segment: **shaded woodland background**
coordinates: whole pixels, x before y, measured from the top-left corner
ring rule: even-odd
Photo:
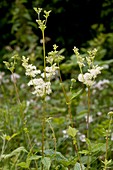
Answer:
[[[56,43],[61,48],[65,48],[66,50],[65,54],[68,58],[73,52],[73,46],[77,46],[78,48],[82,47],[86,48],[92,44],[87,43],[89,40],[93,40],[96,36],[98,40],[98,35],[102,34],[102,36],[98,42],[102,41],[101,46],[107,50],[107,53],[102,57],[107,59],[111,59],[113,54],[113,12],[112,3],[113,5],[113,0],[78,0],[80,1],[74,0],[50,0],[49,2],[45,0],[13,0],[10,3],[6,0],[2,0],[0,3],[0,60],[1,62],[3,57],[6,53],[10,53],[15,50],[20,52],[24,52],[29,53],[36,49],[37,46],[41,46],[41,33],[35,21],[37,17],[36,13],[33,9],[33,7],[39,7],[48,10],[52,10],[51,14],[48,20],[46,32],[45,34],[47,43],[46,46],[47,51],[52,50],[52,45]]]
[[[82,163],[86,166],[90,159],[91,170],[102,169],[104,161],[110,161],[113,157],[113,124],[110,125],[112,112],[113,112],[113,7],[113,0],[26,0],[14,0],[10,1],[6,0],[1,0],[0,3],[0,88],[0,151],[0,169],[8,170],[15,169],[35,169],[36,165],[40,168],[44,159],[40,157],[42,154],[43,137],[44,139],[44,156],[46,165],[47,166],[52,163],[51,169],[67,170],[72,168],[76,169],[76,163],[80,162],[77,155],[77,150],[84,151],[80,154]],[[52,91],[51,95],[44,96],[44,102],[39,98],[32,94],[33,88],[28,86],[28,84],[30,77],[25,75],[25,70],[22,65],[22,56],[29,58],[29,64],[35,66],[39,70],[44,71],[44,61],[42,45],[42,38],[41,31],[36,23],[37,15],[32,7],[41,8],[45,10],[51,10],[50,16],[48,17],[47,26],[45,30],[46,53],[53,50],[53,45],[56,44],[61,55],[65,56],[64,60],[60,62],[60,68],[61,76],[63,81],[60,80],[58,71],[56,75],[51,81],[51,85]],[[77,80],[80,73],[77,61],[77,56],[75,55],[73,49],[75,45],[79,49],[80,55],[84,57],[85,60],[88,55],[87,51],[97,48],[97,52],[94,63],[96,69],[96,65],[103,67],[102,72],[95,81],[94,85],[91,89],[91,94],[88,93],[88,88]],[[72,135],[68,136],[67,129],[71,124],[71,119],[74,126],[78,131],[77,137]],[[87,120],[88,112],[91,112],[90,131],[90,136],[87,142],[83,141],[87,135]],[[89,72],[87,64],[83,69],[83,73]],[[79,150],[74,147],[77,142],[79,147]],[[113,168],[113,159],[110,165],[111,170]],[[42,132],[45,127],[45,137]],[[46,66],[50,66],[48,62]],[[41,77],[37,74],[37,78]],[[63,85],[65,90],[62,90]],[[88,159],[86,157],[90,155]],[[108,160],[106,157],[108,154]]]

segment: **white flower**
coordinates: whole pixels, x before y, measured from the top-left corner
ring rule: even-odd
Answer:
[[[50,67],[46,67],[45,70],[46,72],[52,74],[50,75],[55,75],[55,72],[59,67],[56,66],[56,63],[54,64]]]
[[[64,134],[67,134],[67,131],[66,130],[62,130],[63,135]]]
[[[97,112],[97,115],[100,116],[102,115],[102,112],[98,111],[100,112]]]
[[[94,120],[91,114],[89,117],[89,123],[93,122]],[[85,117],[85,118],[87,122],[87,114]]]
[[[46,94],[50,94],[52,92],[51,89],[51,82],[46,82],[45,85],[46,90]]]
[[[63,138],[68,138],[69,137],[66,130],[62,130],[63,136]]]
[[[37,78],[39,79],[33,79],[29,81],[28,86],[32,86],[31,85],[35,86],[39,85],[40,87],[43,83],[44,85],[44,82],[42,78]]]
[[[88,69],[89,73],[91,74],[94,79],[96,78],[98,74],[101,74],[101,69],[102,71],[103,67],[99,67],[97,64],[94,68],[90,69]]]
[[[34,77],[38,74],[42,73],[41,72],[40,70],[36,70],[36,66],[33,66],[32,64],[28,64],[30,65],[26,66],[26,73],[25,73],[27,76]]]
[[[46,96],[45,99],[45,101],[47,101],[51,100],[50,96]]]
[[[33,85],[35,90],[32,92],[34,94],[39,97],[39,96],[42,97],[43,97],[45,93],[48,94],[50,94],[52,92],[51,89],[51,83],[49,82],[43,82],[45,81],[41,78],[37,78],[39,79],[34,79],[29,81],[28,86],[29,86]]]
[[[88,70],[89,71],[84,74],[79,74],[78,79],[79,81],[84,83],[84,84],[88,86],[92,86],[94,83],[94,81],[98,74],[100,74],[102,69],[104,68],[102,67],[100,67],[96,65],[96,67],[95,65],[92,69],[88,69]]]
[[[92,75],[90,73],[86,73],[84,74],[79,74],[78,79],[79,81],[84,83],[84,84],[88,86],[92,86],[94,83],[94,81],[92,79]]]
[[[21,84],[20,88],[23,89],[24,89],[26,85],[24,84],[25,83]]]
[[[111,133],[111,141],[113,141],[113,133]]]
[[[50,73],[46,73],[46,78],[50,78],[51,74]],[[44,78],[44,73],[42,73],[41,76],[42,77]]]
[[[22,65],[26,70],[26,74],[25,72],[26,75],[34,78],[36,75],[41,74],[41,71],[36,69],[36,66],[32,65],[33,64],[28,64],[29,58],[25,58],[25,56],[23,56],[22,59],[23,62]]]
[[[80,141],[85,142],[86,142],[86,138],[85,134],[83,134],[79,132],[78,131],[78,136],[80,140]]]
[[[81,82],[84,82],[84,75],[83,74],[79,74],[78,76],[78,80]]]
[[[46,73],[46,78],[51,79],[54,75],[55,77],[56,71],[58,68],[56,65],[56,63],[54,64],[50,67],[47,66],[45,69]],[[44,73],[43,73],[41,75],[44,79]]]
[[[86,136],[83,134],[82,134],[79,136],[80,140],[80,141],[85,142],[86,142]]]
[[[14,74],[11,74],[11,81],[13,82],[20,78],[20,75],[16,73],[12,73]]]
[[[85,81],[90,80],[92,79],[92,75],[89,73],[85,73],[84,75],[84,79]]]
[[[99,90],[103,90],[110,82],[110,81],[106,79],[102,79],[104,80],[100,80],[97,84],[96,82],[93,86],[93,89],[96,88]]]

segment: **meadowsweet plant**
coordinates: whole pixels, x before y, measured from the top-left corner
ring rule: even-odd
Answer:
[[[45,37],[44,32],[46,28],[47,20],[48,16],[51,11],[44,11],[44,20],[41,20],[40,17],[42,10],[41,8],[37,9],[38,8],[34,8],[34,9],[38,15],[38,20],[36,20],[42,33],[43,43],[43,53],[44,59],[43,57],[44,63],[43,70],[38,70],[35,65],[29,64],[29,59],[24,56],[22,58],[22,64],[26,71],[25,75],[30,77],[30,81],[28,82],[28,86],[33,86],[34,90],[32,93],[43,100],[43,109],[42,130],[42,156],[44,156],[44,140],[45,132],[44,134],[45,128],[45,120],[49,120],[50,119],[45,119],[46,113],[46,103],[45,98],[46,96],[51,94],[52,92],[51,86],[51,82],[54,77],[57,70],[59,71],[60,80],[62,87],[63,92],[66,99],[66,103],[68,106],[68,112],[70,116],[70,120],[72,127],[73,125],[72,121],[71,108],[71,101],[78,95],[80,95],[81,91],[81,90],[76,93],[73,93],[72,88],[73,90],[73,85],[76,81],[75,79],[71,79],[71,84],[70,88],[71,96],[66,95],[66,91],[62,81],[59,64],[64,58],[57,50],[58,46],[57,45],[53,45],[53,51],[49,52],[47,56],[46,57],[45,46]],[[95,82],[96,77],[100,74],[103,68],[98,66],[99,65],[94,65],[94,61],[97,50],[95,49],[91,51],[88,51],[88,55],[85,59],[80,55],[79,50],[75,47],[73,48],[74,52],[77,58],[77,62],[79,66],[80,70],[80,74],[78,76],[78,80],[84,84],[85,84],[88,89],[88,114],[86,118],[87,126],[87,138],[89,138],[89,133],[90,113],[90,87],[92,87]],[[75,130],[77,134],[77,132],[79,131],[70,126],[67,133],[73,137],[73,144],[74,144],[78,159],[80,163],[81,170],[84,169],[82,164],[81,161],[78,148],[77,140],[75,137]],[[54,131],[51,125],[50,123],[50,126],[53,133],[53,134],[55,146],[55,156],[56,154],[56,139]],[[87,165],[87,169],[89,169],[89,156],[88,158]],[[87,72],[86,70],[84,74],[84,68],[87,68]],[[42,163],[42,169],[44,168]],[[74,136],[71,135],[74,133]]]
[[[78,80],[84,84],[88,87],[90,87],[94,84],[95,80],[99,73],[100,74],[101,74],[101,70],[104,68],[97,65],[94,65],[94,61],[97,50],[98,49],[91,50],[93,51],[88,51],[88,56],[86,57],[86,64],[85,64],[84,60],[85,60],[85,58],[82,57],[79,53],[77,48],[75,46],[74,49],[73,48],[75,54],[77,58],[77,62],[79,66],[80,70],[81,73],[78,75]],[[87,67],[86,66],[87,63],[88,67],[87,72],[83,73],[83,67]]]
[[[49,52],[48,55],[49,56],[46,56],[45,51],[45,40],[44,31],[46,27],[47,19],[51,11],[44,11],[44,15],[42,16],[46,19],[42,20],[40,18],[40,14],[42,10],[41,8],[37,9],[38,8],[34,8],[34,9],[38,15],[38,20],[36,20],[42,33],[43,43],[43,53],[44,59],[43,57],[44,62],[44,66],[42,71],[37,69],[34,65],[27,63],[29,62],[29,58],[26,58],[24,55],[22,58],[22,64],[26,71],[25,75],[30,77],[30,81],[28,82],[28,86],[33,86],[34,90],[32,93],[38,97],[40,97],[43,102],[43,110],[42,127],[42,156],[44,156],[44,144],[45,132],[45,128],[46,106],[46,96],[51,94],[52,92],[51,85],[51,81],[54,77],[56,73],[56,72],[59,68],[59,63],[64,57],[59,54],[57,50],[58,46],[56,45],[57,44],[53,45],[53,51]],[[56,141],[56,138],[54,136],[54,141]],[[42,169],[44,168],[42,162]],[[56,148],[56,142],[55,143],[55,148]],[[53,131],[54,133],[53,129],[52,127],[52,133]],[[55,153],[56,153],[56,149],[55,149]],[[53,126],[49,126],[51,127]]]
[[[22,65],[25,70],[25,75],[28,78],[27,81],[28,90],[24,89],[25,85],[21,75],[16,74],[17,55],[15,55],[11,58],[11,62],[4,62],[6,66],[11,72],[10,81],[8,81],[14,85],[15,91],[12,96],[13,87],[8,84],[5,85],[5,72],[0,72],[0,85],[3,85],[2,96],[0,93],[0,99],[2,107],[0,107],[0,113],[1,119],[0,124],[2,128],[0,130],[0,142],[1,146],[0,157],[0,169],[18,169],[55,170],[107,170],[113,167],[112,154],[113,150],[112,149],[113,134],[112,129],[113,128],[112,121],[113,111],[112,103],[113,105],[112,99],[106,101],[101,98],[107,95],[108,87],[113,88],[110,81],[105,76],[103,80],[96,81],[104,67],[95,64],[97,49],[90,50],[84,55],[80,54],[78,48],[74,47],[74,55],[71,56],[69,60],[61,64],[61,62],[65,57],[62,55],[63,49],[59,51],[58,47],[55,43],[50,52],[46,53],[45,40],[45,30],[47,26],[47,22],[51,11],[47,11],[40,8],[34,8],[38,18],[37,18],[36,22],[42,34],[43,58],[43,66],[37,67],[33,64],[33,60],[30,60],[30,57],[22,56]],[[3,94],[6,88],[9,89],[10,96],[15,99],[14,93],[16,94],[17,102],[13,103],[15,105],[10,108],[10,102],[8,105],[5,96],[3,101]],[[62,78],[62,73],[65,73],[64,66],[67,74],[69,71],[70,81],[69,79]],[[28,88],[31,92],[30,99],[26,101],[24,94],[29,98]],[[109,110],[108,115],[106,115],[104,110]],[[79,74],[77,68],[79,65]],[[20,101],[20,96],[22,97]],[[24,80],[26,81],[25,76]],[[82,86],[78,85],[82,84]]]
[[[77,58],[77,62],[79,66],[80,70],[80,74],[78,76],[78,80],[84,84],[85,84],[88,89],[88,112],[86,117],[87,127],[86,125],[87,131],[87,137],[89,140],[89,131],[90,133],[89,123],[91,122],[91,118],[92,114],[90,117],[90,101],[91,103],[90,98],[91,98],[90,93],[90,88],[94,85],[95,81],[96,77],[97,79],[98,74],[101,74],[101,70],[104,68],[94,64],[94,60],[97,52],[97,49],[95,49],[88,51],[88,55],[84,58],[80,55],[78,47],[77,49],[75,46],[73,50]],[[88,153],[87,165],[87,169],[91,168],[90,167],[89,159],[89,155]],[[86,73],[83,72],[84,68],[84,67],[88,69],[84,72]]]
[[[80,70],[81,73],[78,76],[78,80],[84,84],[85,84],[88,89],[88,108],[87,123],[87,129],[89,129],[89,115],[90,117],[89,113],[90,115],[90,87],[91,87],[94,85],[95,81],[96,77],[97,79],[98,74],[101,74],[101,70],[104,68],[94,64],[94,60],[97,52],[97,49],[94,49],[90,51],[88,51],[88,56],[85,58],[82,57],[78,51],[78,47],[77,49],[75,46],[73,50],[77,58],[77,62],[79,66]],[[84,74],[83,69],[85,67],[87,67],[87,70]],[[88,131],[87,137],[89,137],[89,130]]]
[[[14,61],[8,62],[4,61],[4,63],[6,66],[9,71],[10,69],[11,75],[12,73],[11,78],[13,82],[16,94],[17,98],[17,101],[20,105],[21,103],[19,95],[18,90],[16,83],[16,78],[15,74],[17,73],[14,73],[15,67],[17,63],[18,54],[16,54],[12,56],[12,60]]]
[[[25,69],[26,69],[26,73],[24,73],[32,79],[28,82],[28,86],[32,86],[34,87],[34,91],[32,93],[38,97],[44,97],[44,95],[48,95],[52,92],[51,85],[51,79],[55,76],[56,72],[56,70],[60,67],[56,66],[56,63],[52,64],[54,63],[50,61],[50,57],[54,58],[53,57],[52,55],[50,56],[49,54],[49,57],[46,57],[48,63],[49,62],[50,62],[51,66],[47,66],[45,67],[46,79],[44,77],[44,72],[41,72],[41,70],[37,70],[35,65],[34,67],[33,65],[28,63],[29,58],[25,58],[25,56],[23,56],[22,62],[23,62],[22,64]]]
[[[103,170],[107,170],[107,167],[108,169],[112,162],[112,159],[109,160],[108,157],[108,151],[109,143],[109,139],[111,135],[111,129],[112,119],[113,113],[111,110],[108,114],[110,118],[109,117],[109,121],[108,130],[107,128],[105,136],[106,140],[106,147],[105,160],[101,162],[105,165],[101,166],[103,167]]]

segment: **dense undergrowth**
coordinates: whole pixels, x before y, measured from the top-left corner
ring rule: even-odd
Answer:
[[[35,170],[59,170],[104,170],[113,169],[113,163],[112,159],[113,155],[113,128],[112,124],[113,106],[113,79],[112,75],[113,71],[112,66],[113,60],[103,60],[103,55],[106,50],[101,48],[101,44],[97,46],[95,44],[95,39],[88,43],[97,48],[85,49],[81,48],[81,54],[75,46],[73,49],[73,55],[66,61],[63,55],[64,50],[53,44],[52,51],[46,54],[45,40],[44,42],[47,19],[51,11],[44,11],[44,20],[39,19],[42,9],[34,8],[38,15],[38,19],[36,20],[42,33],[42,41],[43,45],[42,49],[43,53],[43,57],[38,58],[37,59],[33,53],[29,56],[21,56],[18,54],[13,54],[9,60],[4,62],[8,70],[5,72],[0,72],[0,84],[1,88],[0,93],[0,137],[1,135],[0,144],[0,170],[20,170],[24,169]]]

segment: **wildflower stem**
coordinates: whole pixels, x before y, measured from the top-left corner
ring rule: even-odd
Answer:
[[[42,156],[44,156],[44,140],[45,128],[45,117],[43,112],[42,123]],[[44,106],[44,103],[43,104]]]
[[[44,144],[45,140],[44,142],[45,134],[45,112],[46,106],[45,97],[43,100],[43,109],[42,122],[42,157],[44,157]],[[43,168],[43,164],[41,164],[41,170],[43,170],[44,166]]]
[[[77,143],[73,146],[75,146],[75,150],[77,154],[78,159],[80,163],[80,166],[81,170],[83,170],[81,161],[79,152],[78,151],[78,144]]]
[[[43,106],[43,110],[42,123],[42,158],[44,155],[44,144],[45,130],[45,117],[46,103],[45,99],[46,95],[46,87],[44,90]],[[45,71],[46,66],[46,62],[45,49],[45,39],[44,30],[42,30],[43,45],[43,50],[44,64],[44,80],[46,80],[46,69]],[[44,166],[43,168],[43,164],[42,163],[41,168],[43,170]]]
[[[89,140],[89,123],[90,109],[90,86],[88,86],[88,107],[87,120],[87,137]],[[87,170],[89,169],[90,164],[89,160],[89,156],[88,154],[87,165]]]
[[[61,75],[59,63],[58,62],[59,71],[60,83],[61,83],[62,91],[63,91],[66,102],[66,103],[68,106],[68,113],[70,118],[70,122],[73,128],[72,116],[71,109],[71,102],[68,97],[66,93],[65,87],[64,87]]]
[[[110,119],[107,133],[106,138],[106,147],[105,160],[105,165],[104,170],[108,169],[107,168],[107,166],[106,162],[108,158],[108,145],[109,139],[110,131],[112,120],[112,115],[110,115]]]
[[[32,142],[30,137],[29,132],[26,126],[26,122],[24,125],[25,126],[24,129],[26,135],[28,140],[28,144],[30,149],[30,152],[33,156],[33,147]],[[38,166],[36,160],[34,160],[36,168],[36,170],[38,170]]]
[[[55,157],[55,165],[56,163],[56,138],[54,130],[52,125],[48,119],[47,121],[48,123],[52,132],[53,139],[54,141],[54,145]]]
[[[72,114],[71,111],[71,102],[69,102],[68,107],[68,111],[70,118],[70,122],[73,128]]]
[[[11,72],[12,74],[14,85],[15,90],[17,98],[18,105],[19,104],[21,104],[19,96],[18,89],[16,85],[14,74],[15,73]]]
[[[46,66],[46,62],[45,49],[45,38],[44,31],[42,31],[43,44],[43,51],[44,63],[44,79],[46,79],[46,71],[45,70]]]
[[[90,87],[88,85],[88,107],[87,120],[87,138],[89,138],[89,122],[90,110]]]
[[[3,142],[2,149],[0,157],[0,161],[1,161],[3,153],[4,153],[6,140],[4,139],[6,138],[3,138]]]

